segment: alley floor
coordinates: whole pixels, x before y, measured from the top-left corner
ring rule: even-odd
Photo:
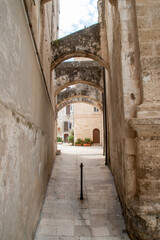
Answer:
[[[102,154],[102,148],[98,146],[86,147],[63,146],[63,145],[58,147],[61,149],[61,155],[56,157],[45,200],[42,210],[40,222],[36,233],[35,240],[129,240],[124,223],[118,198],[116,192],[112,175],[109,170],[104,164],[104,157]],[[80,163],[84,163],[84,200],[80,200]]]

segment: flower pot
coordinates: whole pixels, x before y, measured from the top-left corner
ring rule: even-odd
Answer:
[[[89,143],[85,144],[87,143],[83,143],[83,146],[91,146]]]
[[[75,144],[75,146],[83,146],[80,144]]]

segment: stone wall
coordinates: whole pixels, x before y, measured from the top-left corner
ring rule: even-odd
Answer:
[[[140,67],[138,36],[137,31],[136,13],[135,2],[133,1],[105,1],[105,18],[107,30],[108,49],[110,68],[110,72],[106,74],[107,99],[108,123],[109,153],[111,170],[114,176],[116,185],[123,208],[125,216],[127,215],[127,210],[132,208],[132,202],[137,193],[135,161],[136,159],[136,153],[135,149],[136,144],[135,139],[135,133],[129,124],[129,119],[136,117],[137,107],[141,101]]]
[[[122,1],[104,1],[105,7],[105,18],[107,29],[108,48],[110,68],[110,72],[106,74],[108,122],[110,163],[119,195],[121,200],[128,229],[131,239],[145,240],[148,239],[160,239],[158,228],[159,220],[159,175],[157,174],[159,167],[156,157],[160,155],[159,147],[159,119],[155,119],[159,116],[159,86],[158,82],[159,70],[159,52],[158,50],[160,38],[159,39],[160,28],[158,23],[160,4],[156,1],[148,1],[142,0],[130,1],[124,0]]]
[[[159,160],[160,152],[159,148],[160,142],[159,126],[160,122],[160,94],[159,96],[160,89],[159,80],[160,58],[160,53],[159,49],[160,43],[160,27],[159,23],[160,17],[160,5],[159,1],[140,1],[136,0],[136,5],[140,53],[141,73],[141,84],[143,88],[142,95],[142,104],[137,107],[137,118],[131,120],[131,126],[137,131],[137,137],[136,141],[137,143],[136,166],[137,196],[135,218],[137,220],[138,224],[134,221],[130,221],[130,228],[133,235],[140,239],[151,239],[155,240],[160,239],[159,226],[159,219],[160,205],[159,206],[160,195],[159,188],[160,184],[159,182],[160,176],[159,172],[160,168]]]
[[[33,238],[34,232],[37,224],[47,185],[50,175],[56,151],[55,146],[56,134],[55,125],[55,111],[52,105],[46,88],[45,81],[41,72],[28,23],[23,1],[2,0],[0,3],[1,15],[1,27],[2,29],[0,37],[0,131],[0,227],[0,239],[6,240],[10,239],[15,240],[28,240]],[[40,20],[35,21],[34,29],[40,27]],[[38,16],[39,6],[35,5],[33,8]],[[50,77],[44,67],[45,76],[48,82]],[[27,1],[30,8],[34,1]],[[37,16],[34,13],[32,17]],[[50,40],[46,34],[49,43]],[[36,1],[37,4],[41,1]]]
[[[30,26],[33,31],[34,37],[36,42],[38,53],[39,54],[43,70],[46,79],[46,83],[49,90],[49,92],[51,87],[50,84],[50,75],[51,53],[51,40],[54,40],[58,38],[59,20],[58,22],[59,16],[59,2],[58,0],[50,1],[44,1],[24,0],[24,2],[26,6],[27,13],[30,19]]]
[[[108,75],[107,87],[108,97],[108,108],[109,124],[110,154],[111,168],[113,172],[117,186],[121,199],[130,198],[135,194],[135,187],[133,183],[135,178],[134,167],[134,154],[135,156],[134,147],[134,132],[129,128],[128,121],[131,118],[136,116],[136,108],[140,101],[140,82],[138,62],[138,50],[137,46],[138,41],[136,33],[135,7],[132,1],[120,1],[115,5],[107,2],[105,7],[106,9],[106,19],[107,31],[108,47],[110,67],[110,71]]]

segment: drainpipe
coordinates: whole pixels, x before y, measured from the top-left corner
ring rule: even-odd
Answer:
[[[54,112],[53,105],[52,107],[52,102],[49,94],[48,88],[47,86],[45,77],[41,62],[40,57],[37,46],[33,31],[32,26],[31,20],[30,19],[29,12],[28,12],[26,0],[22,0],[24,7],[26,15],[27,18],[30,31],[33,42],[34,48],[35,48],[35,52],[37,57],[38,62],[42,76],[46,91],[48,98],[51,104],[53,112]]]
[[[104,130],[104,149],[105,161],[105,165],[109,164],[108,163],[108,162],[107,155],[108,157],[107,148],[108,143],[107,138],[107,111],[106,96],[106,89],[105,74],[105,69],[103,66],[103,81],[104,87],[103,102],[103,114]]]

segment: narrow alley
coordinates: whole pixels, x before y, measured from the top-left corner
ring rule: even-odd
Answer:
[[[129,240],[125,227],[118,198],[116,192],[112,175],[109,169],[104,164],[104,158],[102,154],[102,148],[98,146],[89,147],[83,147],[65,146],[60,146],[61,151],[61,155],[56,157],[56,159],[48,187],[45,201],[42,210],[41,217],[35,238],[35,240]],[[80,200],[80,163],[84,163],[84,200]]]

